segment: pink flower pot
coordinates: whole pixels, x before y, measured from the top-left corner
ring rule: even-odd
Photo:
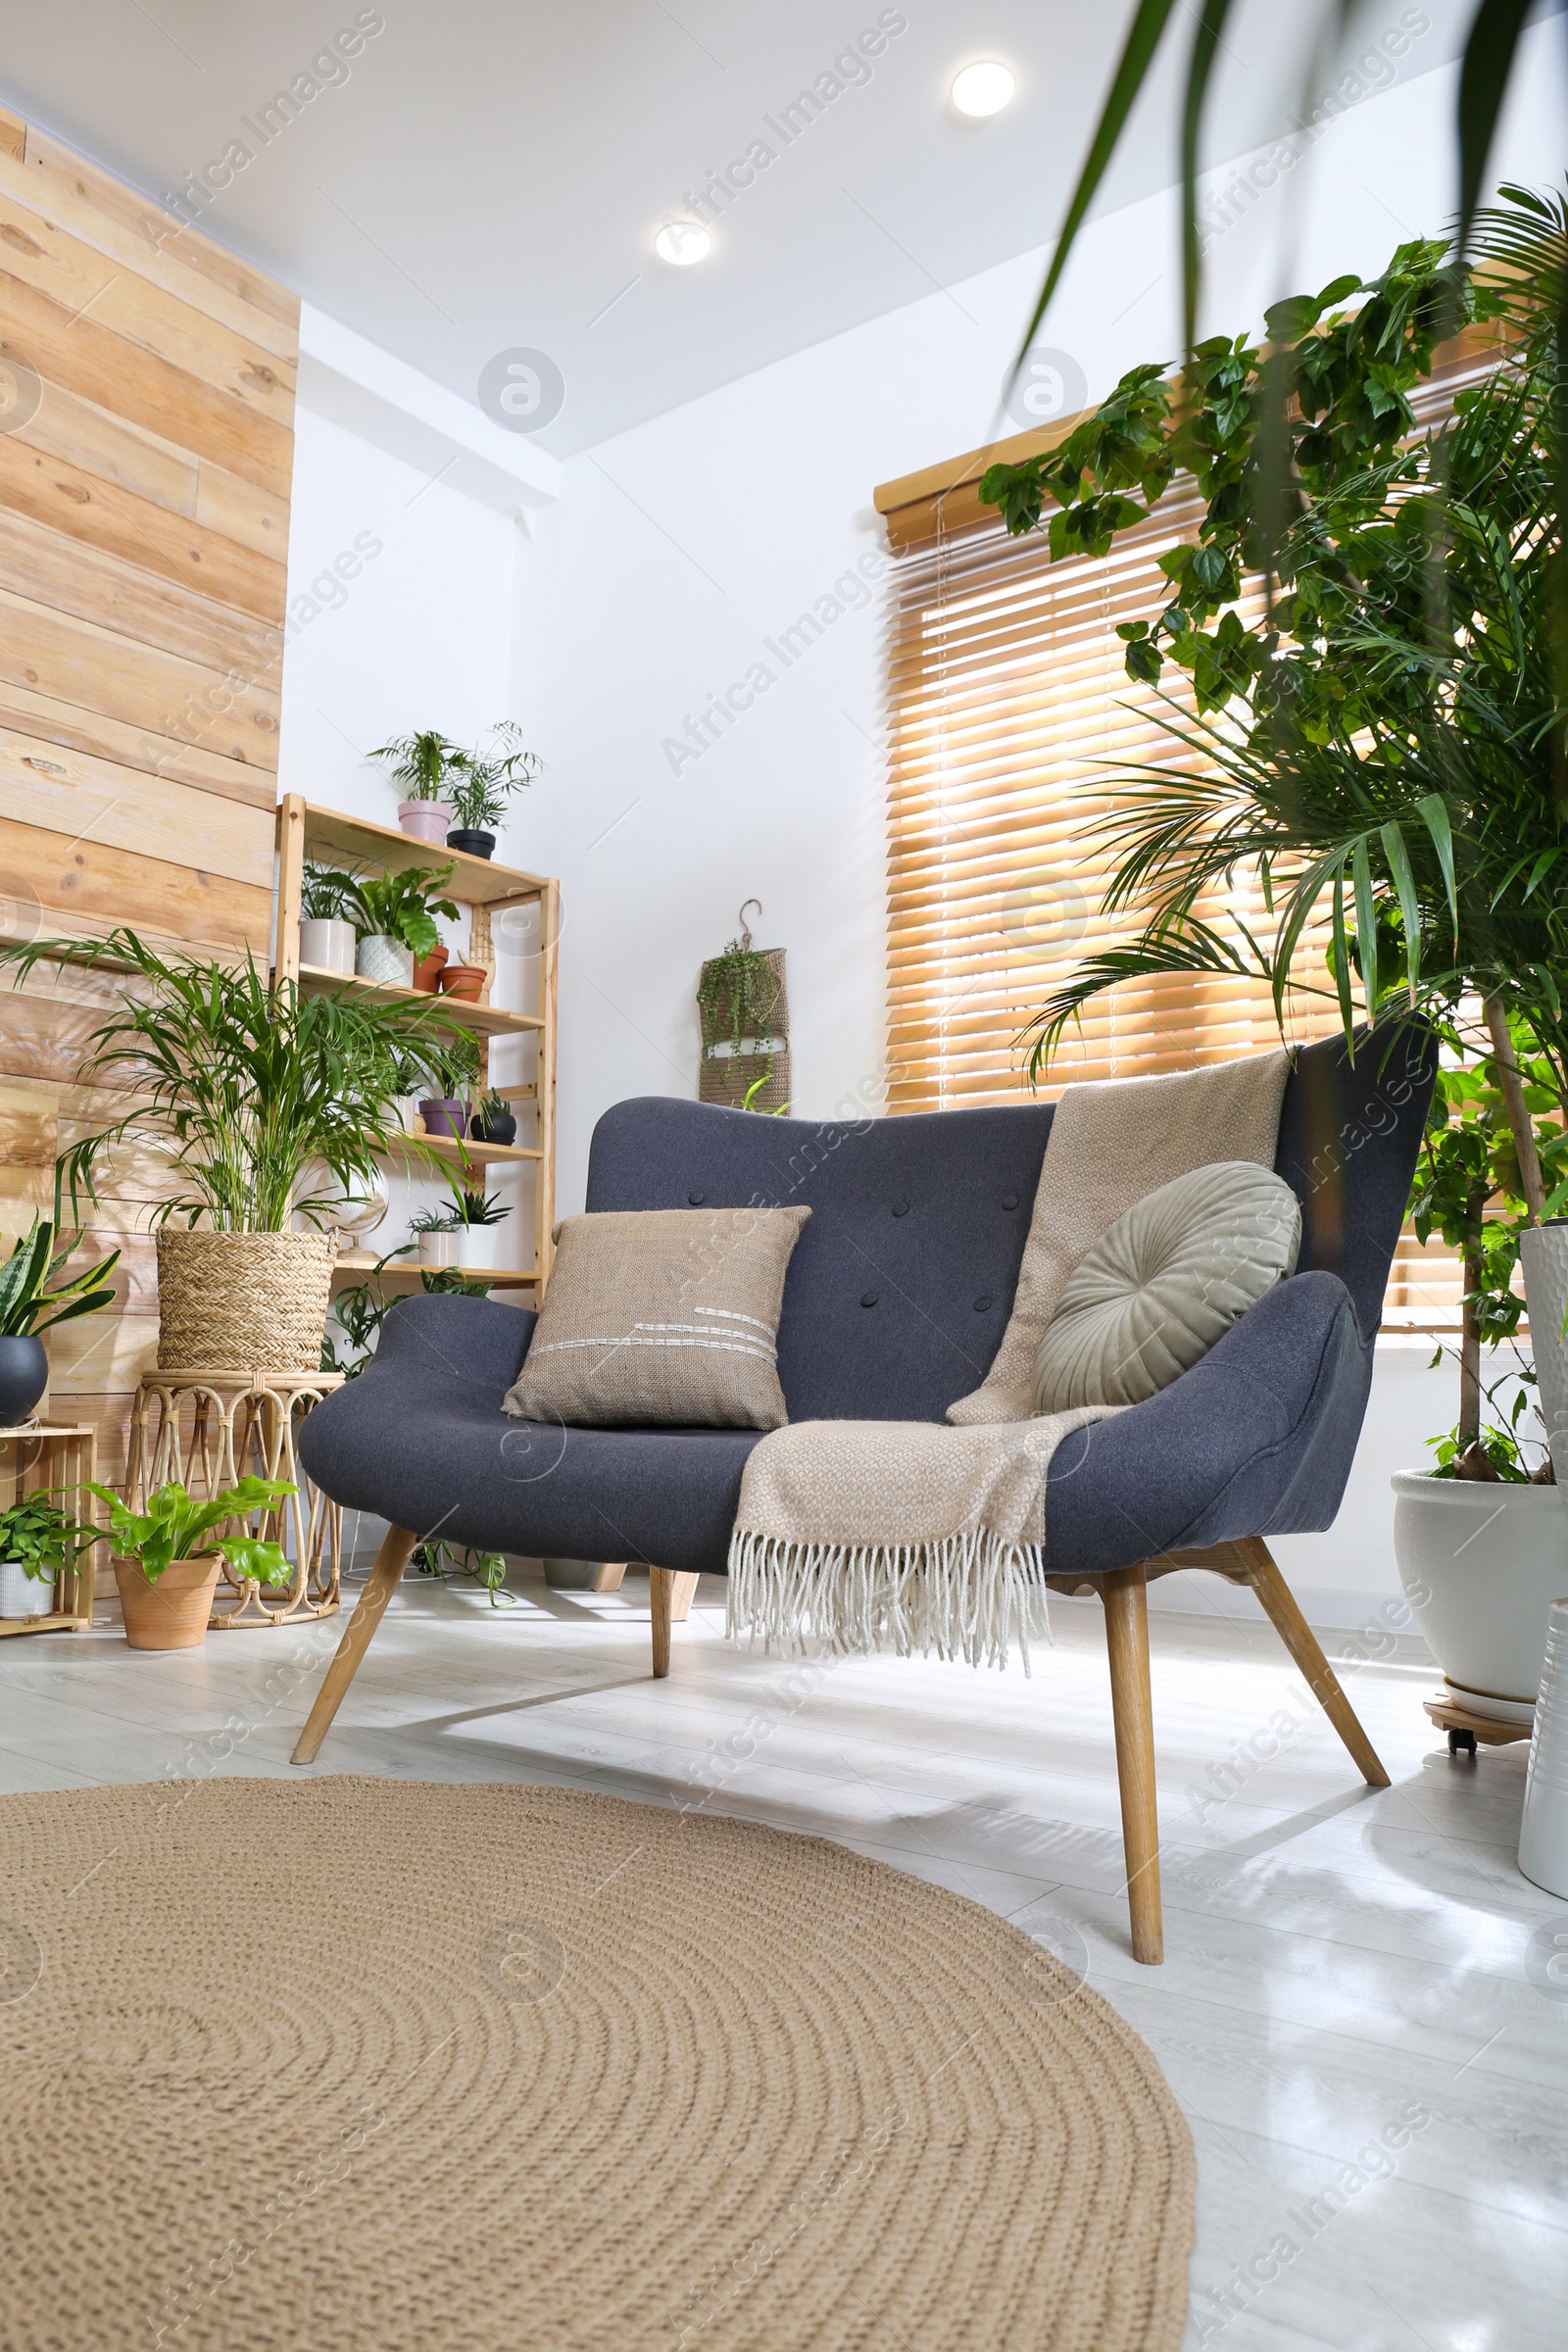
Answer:
[[[400,828],[408,835],[438,847],[445,847],[447,831],[453,827],[455,812],[448,805],[435,801],[404,801],[399,804],[398,814]]]

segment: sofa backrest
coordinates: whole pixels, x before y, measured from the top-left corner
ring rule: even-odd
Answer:
[[[808,1204],[812,1211],[791,1261],[779,1337],[779,1374],[791,1418],[935,1419],[985,1376],[1006,1326],[1053,1113],[1051,1103],[1027,1103],[843,1123],[791,1120],[658,1097],[627,1100],[601,1117],[592,1140],[587,1194],[589,1211],[682,1207]],[[1429,1031],[1413,1025],[1359,1043],[1353,1066],[1339,1039],[1302,1050],[1287,1085],[1276,1164],[1302,1201],[1301,1270],[1329,1269],[1348,1283],[1365,1338],[1374,1334],[1433,1083],[1436,1054]]]

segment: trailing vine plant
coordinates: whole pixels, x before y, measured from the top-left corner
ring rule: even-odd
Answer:
[[[764,954],[752,947],[749,930],[727,944],[721,955],[705,962],[697,990],[704,1058],[712,1057],[716,1047],[726,1043],[736,1058],[749,1038],[760,1049],[763,1065],[758,1086],[765,1082],[772,1070],[771,1020],[783,987],[782,978]]]

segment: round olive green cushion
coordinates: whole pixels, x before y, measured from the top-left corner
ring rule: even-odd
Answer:
[[[1034,1368],[1034,1410],[1040,1414],[1087,1404],[1133,1404],[1151,1397],[1198,1361],[1247,1310],[1295,1268],[1302,1231],[1299,1204],[1290,1186],[1271,1171],[1248,1161],[1211,1163],[1164,1185],[1115,1221],[1073,1269],[1037,1349]]]

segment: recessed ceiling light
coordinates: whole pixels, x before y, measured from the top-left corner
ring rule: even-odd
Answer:
[[[688,219],[678,219],[665,222],[655,238],[655,249],[660,258],[673,266],[683,268],[698,264],[710,253],[712,241],[709,229]]]
[[[955,77],[951,91],[953,102],[959,112],[971,118],[984,119],[999,113],[1011,100],[1015,87],[1015,76],[1006,66],[997,61],[981,61],[966,65]]]

